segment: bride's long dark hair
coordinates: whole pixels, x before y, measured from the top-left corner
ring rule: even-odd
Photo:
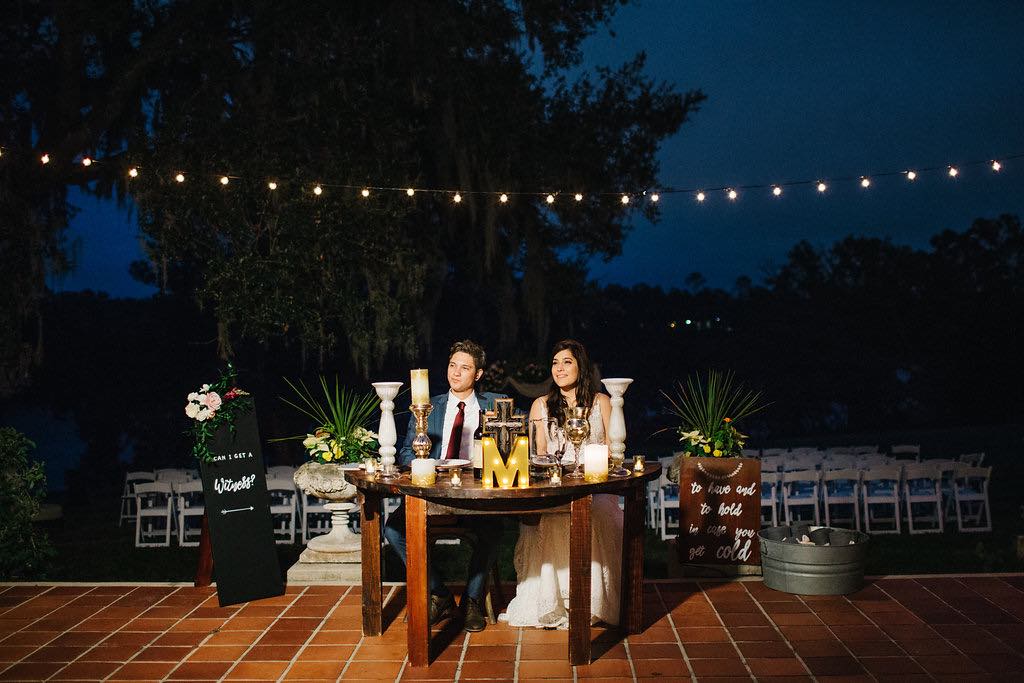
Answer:
[[[576,405],[591,407],[595,399],[594,376],[594,368],[586,349],[580,342],[572,339],[565,339],[555,344],[550,355],[553,360],[555,355],[564,350],[568,350],[577,363],[578,373],[577,384],[575,388],[576,396]],[[547,415],[558,419],[559,424],[565,424],[564,408],[568,405],[556,383],[546,397]]]

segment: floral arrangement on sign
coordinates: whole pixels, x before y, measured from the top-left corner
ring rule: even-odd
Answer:
[[[706,380],[702,381],[699,375],[689,378],[685,387],[679,382],[675,397],[661,391],[671,405],[670,412],[678,418],[681,424],[676,428],[682,447],[684,457],[730,457],[739,456],[748,437],[735,427],[736,422],[766,407],[761,400],[762,393],[746,389],[741,385],[734,385],[732,373],[709,371]]]
[[[297,402],[281,397],[283,402],[311,418],[316,426],[311,433],[271,440],[273,441],[300,440],[312,460],[321,463],[355,463],[376,455],[379,448],[378,435],[366,427],[378,407],[379,399],[374,393],[358,394],[341,386],[336,377],[332,391],[325,378],[320,376],[322,398],[315,397],[302,381],[296,384],[284,379],[297,397]]]
[[[188,433],[193,437],[193,455],[202,462],[212,462],[213,454],[209,448],[209,441],[220,426],[227,425],[233,434],[235,430],[234,421],[238,415],[252,411],[254,403],[251,395],[236,386],[237,372],[232,365],[228,364],[227,368],[218,380],[211,384],[203,384],[198,390],[188,394],[185,409],[186,416],[192,420]]]

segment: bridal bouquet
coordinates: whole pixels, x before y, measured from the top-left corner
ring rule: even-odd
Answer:
[[[283,402],[311,418],[316,426],[311,433],[278,439],[272,441],[301,440],[311,460],[321,463],[354,463],[376,455],[379,447],[377,434],[366,428],[380,401],[374,393],[359,395],[340,386],[336,378],[332,390],[325,379],[320,377],[322,398],[315,396],[301,381],[297,384],[285,380],[296,396],[297,401],[281,398]]]
[[[234,421],[238,415],[251,411],[253,407],[253,400],[250,394],[236,386],[237,371],[229,363],[227,368],[218,380],[211,384],[203,384],[198,390],[188,394],[184,413],[191,421],[189,432],[193,439],[193,456],[204,462],[210,462],[213,458],[208,442],[219,427],[226,424],[233,434],[235,430]]]
[[[698,376],[689,378],[685,387],[679,382],[675,397],[662,392],[671,405],[670,412],[680,420],[677,430],[685,457],[731,457],[740,455],[747,438],[734,426],[737,421],[764,408],[760,393],[745,389],[742,385],[733,385],[733,374],[709,371],[704,381]]]

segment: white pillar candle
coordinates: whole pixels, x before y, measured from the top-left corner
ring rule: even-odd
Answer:
[[[424,405],[430,403],[428,369],[411,369],[411,403],[415,405]]]
[[[602,444],[587,444],[584,448],[583,454],[584,474],[585,481],[594,482],[606,481],[608,477],[608,468],[609,446]]]
[[[414,458],[411,464],[411,480],[413,485],[420,486],[434,486],[436,482],[436,477],[435,460],[428,458]]]

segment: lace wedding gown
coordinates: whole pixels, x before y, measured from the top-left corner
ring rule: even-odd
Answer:
[[[514,551],[514,561],[518,582],[515,596],[502,616],[511,626],[528,627],[568,628],[569,515],[565,512],[540,515],[540,522],[535,525],[521,524],[519,537]],[[597,494],[593,496],[592,509],[591,568],[591,622],[601,621],[613,625],[619,624],[623,515],[618,506],[618,495]],[[605,436],[599,403],[595,401],[590,417],[590,443],[604,443]],[[571,457],[573,446],[569,444],[566,451]]]

